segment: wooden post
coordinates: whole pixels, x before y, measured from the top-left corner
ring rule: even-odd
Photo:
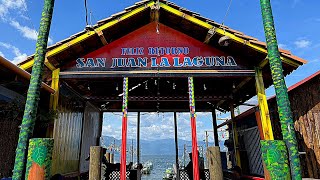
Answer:
[[[177,180],[180,180],[180,174],[179,169],[180,169],[179,165],[179,161],[178,146],[178,139],[177,124],[177,115],[175,111],[174,114],[174,124],[175,140],[175,161],[177,173]]]
[[[106,157],[107,162],[111,163],[110,154],[109,152],[106,152],[104,156]]]
[[[209,146],[208,143],[208,131],[205,131],[205,140],[206,148],[210,147]]]
[[[274,139],[273,134],[271,122],[270,118],[268,105],[267,103],[267,99],[265,93],[264,83],[263,81],[262,70],[259,68],[255,68],[255,80],[257,95],[259,108],[260,112],[260,116],[263,134],[265,140],[272,140]]]
[[[47,50],[47,45],[52,17],[54,4],[54,0],[45,0],[44,3],[40,25],[36,46],[36,50],[34,58],[34,64],[32,70],[30,82],[28,90],[24,113],[20,129],[19,137],[17,146],[16,151],[15,161],[12,179],[17,180],[23,179],[25,173],[28,144],[29,140],[32,136],[37,115],[38,104],[40,97],[40,90],[41,86],[44,63]]]
[[[223,175],[221,161],[220,148],[216,146],[214,147],[208,147],[207,150],[207,157],[209,165],[210,179],[215,180],[223,180]]]
[[[269,63],[274,86],[275,90],[280,122],[282,131],[283,139],[286,143],[287,149],[288,149],[290,166],[292,179],[297,180],[302,179],[302,175],[300,161],[298,146],[295,133],[293,117],[290,105],[290,103],[283,73],[282,61],[280,57],[277,40],[272,11],[270,0],[260,0],[260,3],[264,28],[266,39],[268,54]]]
[[[27,165],[25,179],[28,180],[41,180],[50,179],[51,175],[51,168],[52,156],[54,141],[52,138],[33,138],[35,139],[30,139],[29,143],[28,154]]]
[[[91,146],[90,149],[90,156],[89,173],[89,180],[100,180],[101,178],[101,168],[102,152],[103,154],[102,147],[100,146]]]
[[[238,151],[239,144],[238,139],[238,135],[236,127],[236,122],[234,122],[235,115],[234,110],[234,106],[232,102],[230,105],[230,110],[232,122],[233,137],[234,145],[235,157],[236,165],[240,167],[241,167],[240,154],[239,149]]]
[[[123,99],[122,110],[123,114],[122,123],[122,136],[121,151],[120,176],[120,180],[126,180],[126,152],[127,134],[127,115],[128,97],[128,79],[129,78],[125,77],[123,79]]]
[[[51,88],[55,90],[55,93],[50,95],[50,105],[53,110],[56,110],[58,105],[59,93],[60,86],[59,83],[60,68],[58,68],[52,71],[52,77]]]
[[[195,103],[194,92],[194,88],[193,77],[188,77],[188,81],[189,97],[190,114],[191,120],[191,126],[192,144],[192,154],[193,172],[193,179],[195,180],[199,180],[199,172],[198,153],[197,137],[196,130],[196,118]]]
[[[214,107],[212,110],[212,121],[213,125],[214,139],[215,146],[219,146],[218,133],[217,123],[216,114],[216,110]]]
[[[112,153],[110,153],[110,163],[114,163],[114,154]]]

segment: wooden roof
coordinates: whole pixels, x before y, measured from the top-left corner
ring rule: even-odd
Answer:
[[[235,55],[250,60],[253,66],[262,68],[263,72],[265,87],[272,85],[272,81],[267,59],[267,53],[266,44],[253,37],[204,17],[197,13],[186,9],[166,0],[160,0],[159,4],[152,0],[144,0],[138,2],[122,11],[99,21],[92,28],[86,29],[48,47],[46,64],[49,69],[53,69],[62,67],[69,62],[85,55],[115,41],[120,38],[154,21],[158,22],[185,34],[199,41],[204,42],[226,53]],[[203,111],[212,109],[209,103],[216,105],[222,109],[228,110],[231,102],[238,105],[249,99],[255,95],[255,84],[254,77],[239,77],[235,78],[225,78],[222,80],[215,78],[204,78],[194,81],[200,83],[196,87],[199,95],[197,109]],[[169,98],[164,109],[186,109],[188,112],[188,104],[179,106],[181,108],[176,108],[180,98],[184,98],[186,91],[173,96],[159,97],[155,100],[151,99],[145,101],[142,93],[135,101],[139,102],[141,106],[137,105],[131,109],[142,109],[147,110],[151,105],[150,111],[156,108],[155,102],[162,98]],[[95,97],[82,88],[88,84],[88,80],[70,80],[64,80],[82,95],[92,101],[102,101],[95,105],[100,106],[102,102],[110,101],[111,97],[103,97],[97,90]],[[287,75],[298,67],[306,62],[306,61],[292,54],[287,50],[279,49],[281,57],[283,61],[284,74]],[[18,64],[23,69],[31,70],[34,56],[32,54],[24,61]],[[217,40],[224,35],[228,36],[233,42],[227,47],[220,47]],[[104,83],[112,83],[115,90],[115,84],[121,84],[121,79],[112,78],[114,79],[104,79]],[[90,80],[90,85],[102,83],[100,79]],[[203,95],[201,90],[204,84],[209,87]],[[113,109],[108,110],[118,110],[122,106],[117,102]],[[173,81],[178,84],[184,81],[179,78]],[[131,97],[133,105],[135,97]],[[106,92],[112,95],[112,90]],[[164,79],[164,82],[171,80]],[[218,84],[218,88],[214,86]],[[181,104],[185,104],[184,100]],[[138,80],[131,80],[134,82]]]

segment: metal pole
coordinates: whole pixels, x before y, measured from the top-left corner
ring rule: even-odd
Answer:
[[[272,77],[275,90],[281,127],[282,131],[283,139],[286,143],[288,149],[292,179],[302,179],[298,147],[296,137],[291,109],[284,77],[283,73],[282,62],[280,58],[280,54],[278,49],[278,45],[276,35],[270,0],[260,0],[261,9],[262,13],[264,29],[266,38],[268,52],[268,56]]]
[[[240,154],[238,145],[239,147],[238,139],[238,135],[236,127],[236,123],[234,121],[235,116],[233,103],[231,103],[230,106],[230,110],[232,122],[233,138],[234,143],[234,147],[235,157],[234,155],[235,161],[237,166],[241,167]]]
[[[140,160],[140,112],[138,112],[137,125],[137,163],[139,166]]]
[[[205,131],[205,137],[206,149],[209,147],[208,144],[208,131]]]
[[[185,161],[186,157],[185,159],[186,152],[185,154],[186,150],[186,144],[184,144],[184,149],[183,153],[184,161],[184,168],[185,166]]]
[[[14,163],[13,178],[14,180],[18,180],[23,179],[25,171],[26,157],[27,152],[28,148],[28,142],[33,133],[37,112],[40,95],[40,90],[42,79],[42,74],[46,52],[47,52],[47,45],[50,28],[52,17],[54,4],[54,0],[45,0],[44,3],[37,42],[36,45],[36,49],[34,61],[27,97],[24,113],[20,130],[19,138],[16,150],[15,165]]]
[[[134,151],[133,146],[133,140],[132,138],[131,147],[131,162],[133,162]]]
[[[212,110],[212,120],[213,126],[214,140],[215,146],[219,146],[218,134],[217,121],[216,114],[216,110],[214,107]]]
[[[112,141],[114,141],[113,144],[113,151],[112,149],[114,155],[115,152],[116,144],[115,142],[115,139]]]
[[[181,179],[180,178],[179,166],[179,162],[178,157],[179,157],[178,150],[178,140],[177,125],[177,115],[175,111],[174,113],[174,124],[175,140],[175,149],[176,159],[175,157],[176,164],[177,176],[177,180]]]

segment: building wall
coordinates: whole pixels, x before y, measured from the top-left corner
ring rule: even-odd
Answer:
[[[53,133],[54,143],[53,157],[52,164],[52,174],[60,173],[61,174],[78,173],[79,169],[80,146],[81,140],[81,135],[83,115],[84,108],[83,106],[83,102],[79,101],[80,97],[77,97],[66,89],[62,87],[60,90],[59,104],[58,111],[58,118],[55,120]]]
[[[14,164],[15,152],[19,134],[19,126],[21,123],[23,110],[17,111],[15,110],[19,109],[23,109],[24,97],[21,95],[2,86],[0,86],[0,178],[5,177],[11,177]]]
[[[289,97],[293,114],[293,118],[295,126],[298,143],[300,152],[306,152],[306,154],[299,155],[301,160],[303,172],[303,177],[320,178],[320,75],[319,75],[297,87],[289,92]],[[268,102],[270,110],[273,127],[274,134],[276,139],[282,139],[280,124],[278,115],[276,102],[274,98]]]
[[[86,103],[86,107],[85,107],[83,124],[82,135],[81,151],[80,160],[80,173],[83,173],[89,171],[89,161],[84,160],[88,157],[88,156],[90,152],[90,146],[95,146],[99,145],[100,133],[101,129],[100,124],[100,111],[91,104],[90,103]]]

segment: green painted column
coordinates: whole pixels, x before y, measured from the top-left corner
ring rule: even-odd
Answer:
[[[35,139],[30,139],[29,143],[28,154],[26,172],[25,179],[28,180],[40,179],[43,180],[49,180],[51,177],[51,168],[52,156],[54,141],[52,138],[33,138]]]
[[[266,168],[267,172],[265,172],[265,179],[280,180],[290,180],[290,171],[288,159],[287,150],[285,142],[280,140],[262,140],[261,143],[262,156],[265,168]]]
[[[261,7],[264,27],[267,45],[268,53],[268,57],[275,90],[278,108],[279,115],[283,137],[283,139],[286,143],[288,149],[290,166],[292,179],[301,179],[301,171],[300,162],[297,143],[293,122],[292,113],[288,96],[287,89],[284,78],[282,64],[278,47],[272,12],[270,0],[260,0]]]
[[[35,61],[32,70],[31,78],[27,96],[23,119],[21,125],[18,143],[16,150],[15,165],[14,163],[13,178],[14,180],[18,180],[23,179],[25,168],[27,148],[28,146],[28,141],[32,136],[36,118],[38,104],[40,97],[40,90],[42,78],[42,74],[47,46],[48,39],[54,4],[54,0],[45,0],[41,19],[39,32],[37,41],[36,46],[36,50],[34,59]]]

